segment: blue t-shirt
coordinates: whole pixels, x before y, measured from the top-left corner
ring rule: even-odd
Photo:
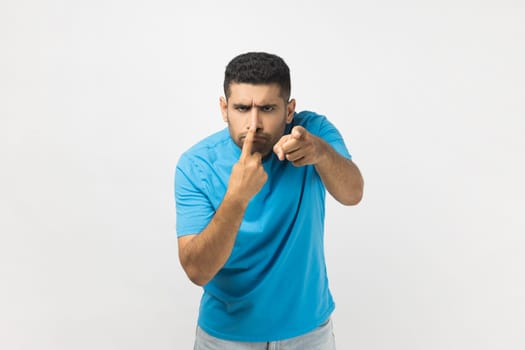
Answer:
[[[325,188],[313,165],[298,167],[287,161],[280,161],[274,153],[263,159],[263,165],[268,175],[268,180],[259,192],[249,202],[230,257],[217,275],[205,285],[200,307],[198,325],[212,336],[229,340],[260,342],[286,339],[304,334],[316,328],[328,318],[334,309],[334,304],[329,288],[325,264],[324,247]],[[175,188],[177,219],[176,224],[178,237],[200,233],[209,223],[221,203],[226,190],[233,165],[238,161],[241,151],[231,138],[227,128],[201,141],[182,155],[176,169]],[[322,138],[344,157],[351,158],[339,132],[324,116],[305,111],[295,115],[291,124],[287,126],[285,133],[289,133],[294,125],[301,125],[311,133]]]

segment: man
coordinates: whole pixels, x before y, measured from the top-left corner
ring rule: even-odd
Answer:
[[[353,163],[339,132],[326,118],[312,112],[295,113],[295,100],[290,98],[290,75],[288,65],[279,57],[271,54],[251,52],[236,57],[225,67],[224,96],[219,99],[222,116],[228,127],[198,143],[182,155],[176,168],[175,187],[179,252],[181,264],[190,280],[204,289],[199,314],[195,349],[336,349],[330,319],[334,304],[328,286],[323,245],[325,198],[325,189],[338,201],[345,205],[356,205],[362,198],[363,180],[357,166]]]

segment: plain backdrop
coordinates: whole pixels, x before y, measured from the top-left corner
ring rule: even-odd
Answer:
[[[247,51],[267,51],[281,55],[292,69],[292,94],[300,110],[309,109],[325,115],[339,128],[366,181],[364,200],[356,207],[342,207],[332,200],[327,201],[326,250],[331,287],[337,306],[334,317],[338,348],[368,350],[397,349],[525,349],[525,156],[525,6],[522,0],[436,1],[204,1],[132,0],[0,0],[0,349],[22,349],[192,349],[201,289],[191,284],[178,264],[172,177],[179,154],[203,137],[224,127],[218,108],[224,69],[230,58]]]

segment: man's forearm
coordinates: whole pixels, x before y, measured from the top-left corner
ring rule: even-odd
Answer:
[[[323,140],[319,139],[322,144],[323,151],[323,155],[320,160],[315,165],[316,170],[320,176],[327,190],[336,200],[345,205],[354,205],[360,202],[363,194],[363,188],[364,184],[362,176],[357,166],[350,160],[342,156],[338,153],[327,143]]]
[[[202,286],[212,279],[224,265],[231,254],[237,234],[243,218],[247,205],[246,201],[240,200],[227,194],[207,227],[199,234],[192,237],[179,252],[181,263],[189,278],[196,284]]]
[[[182,265],[190,279],[196,284],[201,286],[209,282],[225,264],[231,254],[235,240],[249,202],[254,195],[258,193],[267,180],[268,176],[262,164],[262,155],[258,152],[252,152],[254,139],[256,131],[256,114],[253,115],[250,128],[245,138],[238,162],[233,166],[226,193],[221,204],[209,224],[200,234],[187,237],[179,237],[179,254]]]

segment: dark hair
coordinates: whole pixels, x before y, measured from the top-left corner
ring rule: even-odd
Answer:
[[[268,84],[277,83],[280,87],[280,94],[286,102],[289,100],[291,88],[289,68],[282,58],[276,55],[263,52],[249,52],[235,57],[230,61],[225,70],[224,87],[224,92],[227,99],[230,95],[230,83]]]

